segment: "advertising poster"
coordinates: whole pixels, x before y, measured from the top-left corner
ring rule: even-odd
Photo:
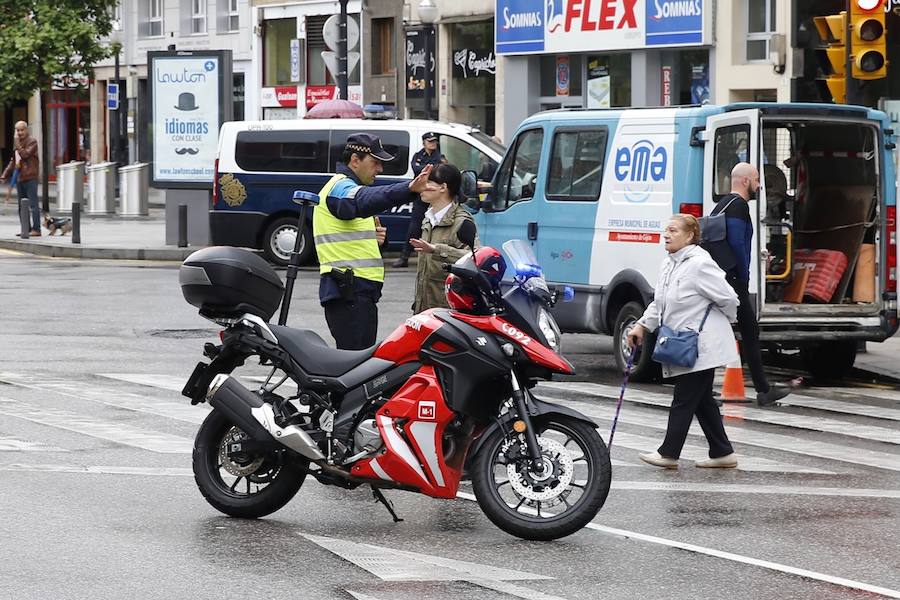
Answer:
[[[692,71],[691,92],[691,104],[701,104],[708,103],[710,96],[709,79],[706,65],[695,65],[691,67]]]
[[[406,50],[405,54],[406,72],[406,98],[424,98],[426,67],[428,72],[430,89],[435,90],[435,63],[433,55],[426,66],[426,34],[424,29],[419,27],[411,27],[406,30]]]
[[[232,75],[230,51],[210,52],[148,52],[150,74],[152,167],[151,172],[151,183],[154,187],[184,189],[210,187],[213,180],[219,129],[222,122],[231,118],[232,106]]]
[[[570,87],[570,62],[568,56],[556,56],[556,96],[568,96]]]
[[[610,84],[611,80],[607,66],[601,63],[597,58],[588,63],[588,78],[587,89],[588,93],[587,104],[587,108],[610,108],[611,104],[610,97]]]

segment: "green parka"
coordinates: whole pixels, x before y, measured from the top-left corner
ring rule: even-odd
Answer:
[[[423,221],[421,239],[436,246],[435,253],[418,253],[416,292],[413,308],[415,314],[430,308],[448,307],[445,295],[444,284],[447,274],[441,266],[446,263],[453,263],[470,251],[457,239],[457,233],[464,220],[473,221],[472,216],[455,201],[437,226],[433,226],[426,217]],[[480,246],[480,242],[476,236],[476,249]]]

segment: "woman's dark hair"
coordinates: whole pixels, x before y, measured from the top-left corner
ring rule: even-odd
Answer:
[[[460,203],[465,201],[460,192],[462,179],[460,171],[457,167],[451,164],[441,163],[434,166],[429,175],[429,180],[441,184],[447,184],[449,195]]]

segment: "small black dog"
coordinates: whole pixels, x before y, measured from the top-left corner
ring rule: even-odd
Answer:
[[[72,219],[67,217],[54,218],[49,215],[49,213],[44,213],[44,219],[43,223],[45,228],[49,230],[49,235],[54,235],[56,231],[60,231],[60,235],[65,235],[72,230]]]

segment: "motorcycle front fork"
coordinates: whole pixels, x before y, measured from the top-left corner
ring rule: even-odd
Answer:
[[[539,465],[541,460],[541,451],[531,417],[528,411],[527,404],[526,394],[520,385],[514,369],[510,373],[512,388],[513,389],[512,398],[515,409],[518,416],[517,420],[523,422],[525,427],[524,436],[528,453],[528,457],[533,465]]]

